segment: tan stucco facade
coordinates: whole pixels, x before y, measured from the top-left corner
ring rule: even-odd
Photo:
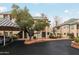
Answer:
[[[77,28],[77,25],[79,24],[74,24],[70,25],[66,25],[60,26],[60,27],[56,32],[56,33],[60,33],[63,38],[67,38],[68,37],[68,33],[73,33],[75,37],[79,36],[79,28]]]
[[[20,32],[18,31],[5,31],[5,35],[8,36],[15,35]],[[4,31],[0,31],[0,36],[3,36],[4,35]]]

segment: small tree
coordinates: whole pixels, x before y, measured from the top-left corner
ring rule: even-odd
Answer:
[[[49,25],[49,23],[44,20],[39,20],[41,19],[37,20],[36,21],[34,28],[36,32],[37,31],[38,32],[39,31],[40,32],[41,31],[45,29],[47,25],[48,27]],[[38,35],[37,34],[37,36],[38,36]]]
[[[11,14],[13,19],[16,18],[17,18],[18,10],[19,10],[19,6],[15,4],[12,5],[12,10]]]
[[[28,11],[28,9],[26,7],[23,9],[18,8],[20,9],[15,8],[17,9],[14,8],[12,11],[12,17],[15,18],[16,18],[16,22],[21,28],[23,30],[28,33],[28,34],[30,38],[30,40],[33,35],[34,30],[33,32],[33,26],[34,22],[32,17]]]

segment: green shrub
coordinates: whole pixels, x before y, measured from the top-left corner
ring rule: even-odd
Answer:
[[[33,39],[36,39],[36,36],[33,36]]]
[[[49,38],[53,38],[53,34],[51,33],[50,32]]]
[[[74,40],[75,38],[73,33],[69,33],[67,34],[71,40]]]
[[[50,32],[49,38],[53,38],[51,39],[58,38],[56,36],[51,33]]]
[[[76,37],[78,38],[75,38],[74,42],[75,40],[75,42],[79,43],[79,37]]]

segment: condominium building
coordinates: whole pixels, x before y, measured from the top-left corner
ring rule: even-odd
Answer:
[[[49,38],[49,35],[51,31],[50,28],[50,26],[45,26],[47,27],[43,30],[39,32],[36,32],[35,30],[36,37],[38,34],[38,38],[44,37],[45,38]],[[47,22],[50,22],[46,16],[36,16],[32,18],[35,20],[35,21],[41,19],[39,20],[43,20]]]
[[[37,38],[42,38],[43,37],[48,38],[49,37],[50,27],[48,25],[45,29],[37,33],[36,32],[36,36],[38,34],[39,37]],[[6,18],[7,19],[11,20],[13,22],[15,22],[13,18],[12,20],[11,14],[10,12],[2,12],[4,13],[0,13],[0,19]],[[38,19],[45,20],[47,22],[49,22],[47,17],[43,15],[44,16],[36,16],[32,18],[35,20],[40,20]],[[17,34],[21,31],[5,31],[7,36],[11,35],[10,34],[10,33]],[[3,35],[3,33],[4,32],[0,31],[0,35]]]
[[[61,37],[66,38],[68,37],[68,33],[73,33],[75,37],[78,37],[79,35],[79,19],[75,19],[74,18],[70,19],[59,25],[54,27],[53,29],[55,30],[57,36],[58,35],[59,35],[60,33]]]

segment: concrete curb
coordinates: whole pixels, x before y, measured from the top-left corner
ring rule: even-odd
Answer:
[[[38,39],[36,40],[25,40],[24,44],[32,44],[37,43],[50,41],[61,40],[69,40],[67,39]]]

